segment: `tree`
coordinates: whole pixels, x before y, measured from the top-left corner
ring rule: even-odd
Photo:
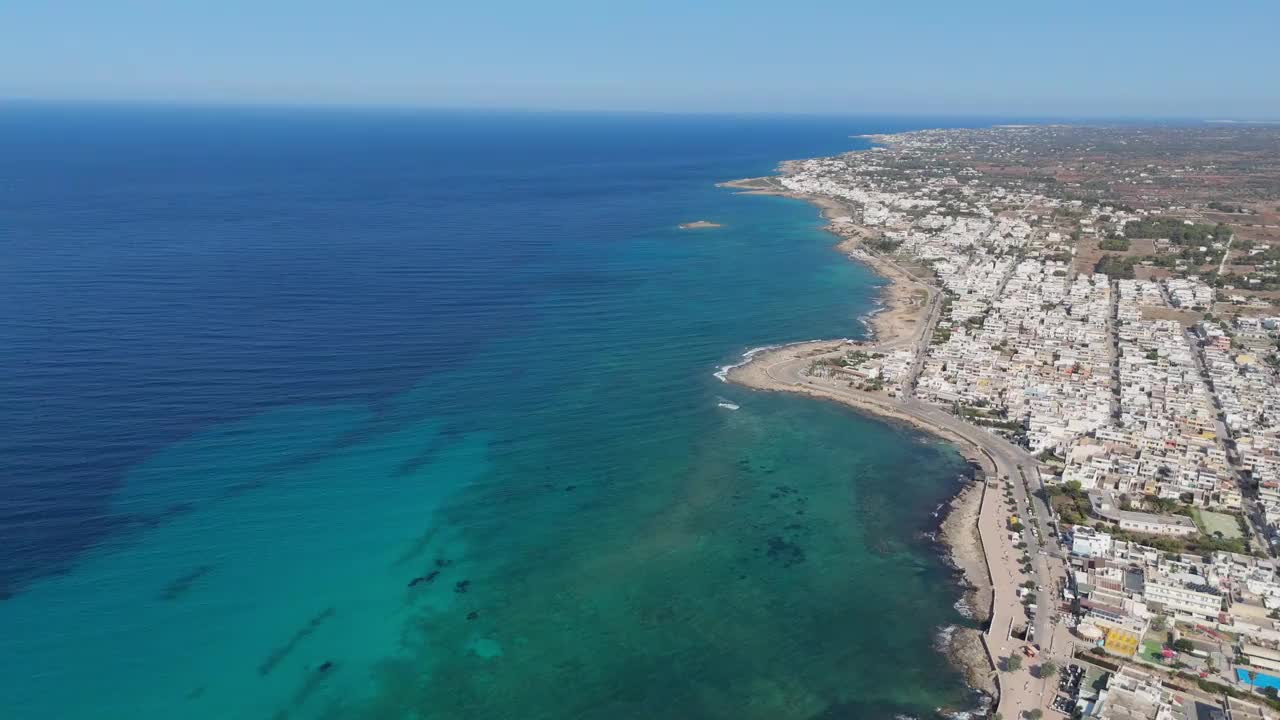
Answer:
[[[1009,656],[1006,660],[1006,670],[1009,672],[1016,672],[1021,669],[1022,663],[1022,659],[1020,655],[1015,654]]]
[[[1042,716],[1042,710],[1038,708],[1035,708],[1030,710],[1025,713],[1026,717],[1030,720],[1040,720]]]
[[[1172,643],[1172,648],[1180,652],[1190,652],[1194,649],[1194,645],[1188,640],[1184,638],[1180,638]]]
[[[1247,675],[1251,691],[1254,687],[1257,677],[1257,672],[1253,670],[1248,670]]]
[[[1051,678],[1056,674],[1058,669],[1055,663],[1051,662],[1045,662],[1040,665],[1039,674],[1041,678]]]

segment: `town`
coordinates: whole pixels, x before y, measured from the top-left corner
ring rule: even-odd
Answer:
[[[1158,720],[1275,717],[1280,707],[1280,580],[1274,555],[1280,540],[1280,132],[1274,128],[1087,128],[1007,127],[876,136],[874,150],[784,164],[782,175],[737,185],[817,201],[851,254],[894,269],[929,293],[901,293],[918,305],[912,328],[876,325],[876,339],[766,358],[768,378],[963,435],[957,421],[1000,440],[976,442],[995,462],[984,494],[1002,528],[980,527],[993,585],[1014,585],[1023,614],[1002,612],[998,586],[984,641],[1000,688],[997,714]],[[1011,445],[1019,458],[1005,465],[991,452]]]

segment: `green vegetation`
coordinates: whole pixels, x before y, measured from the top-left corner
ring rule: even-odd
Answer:
[[[1143,499],[1144,504],[1152,511],[1161,514],[1181,514],[1190,517],[1191,515],[1188,509],[1183,506],[1179,501],[1154,495],[1146,495]]]
[[[1122,257],[1114,255],[1103,255],[1095,265],[1094,272],[1104,274],[1113,279],[1131,279],[1135,278],[1134,267],[1140,259],[1133,257]]]
[[[1076,481],[1071,481],[1062,485],[1053,485],[1046,488],[1048,502],[1064,523],[1073,524],[1080,524],[1086,522],[1089,516],[1090,505],[1087,494]]]
[[[1189,224],[1178,218],[1155,218],[1131,221],[1124,226],[1124,235],[1128,238],[1165,238],[1177,245],[1204,245],[1215,239],[1224,240],[1230,236],[1230,229],[1224,224],[1212,225],[1195,223]]]
[[[1207,203],[1207,208],[1220,212],[1239,214],[1247,214],[1251,212],[1243,206],[1229,204],[1217,201],[1211,201]]]
[[[1101,241],[1099,245],[1100,249],[1110,251],[1128,251],[1132,245],[1128,239],[1121,237],[1116,238],[1108,238]]]
[[[1116,526],[1103,527],[1118,541],[1131,541],[1169,553],[1205,554],[1222,551],[1243,554],[1250,554],[1250,547],[1248,541],[1242,538],[1222,538],[1214,536],[1200,535],[1185,538],[1135,533],[1123,530]]]
[[[870,359],[872,356],[864,351],[859,350],[855,350],[846,354],[845,359],[848,366],[858,366]]]
[[[1014,654],[1006,658],[1005,668],[1007,672],[1015,672],[1022,668],[1022,659],[1020,655]]]
[[[871,249],[884,254],[890,254],[895,252],[901,245],[901,241],[881,237],[865,241],[864,244]]]
[[[1051,662],[1045,662],[1040,665],[1039,672],[1039,676],[1042,678],[1048,678],[1052,677],[1056,674],[1058,669],[1055,663]]]
[[[1212,279],[1211,284],[1215,287],[1233,286],[1254,290],[1271,291],[1280,290],[1280,277],[1266,277],[1255,274],[1248,275],[1248,281],[1242,276],[1232,273],[1225,273]]]

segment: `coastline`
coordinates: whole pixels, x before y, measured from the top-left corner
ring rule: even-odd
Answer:
[[[719,183],[718,186],[737,190],[739,194],[777,196],[800,200],[817,207],[827,224],[824,228],[838,239],[833,249],[862,264],[887,281],[880,291],[880,306],[864,320],[871,334],[869,341],[884,342],[892,340],[902,341],[917,323],[920,306],[934,297],[934,288],[895,264],[866,249],[863,242],[877,236],[876,232],[852,221],[852,208],[840,201],[826,197],[797,193],[784,188],[777,182],[776,177],[769,177],[740,179]],[[794,161],[785,161],[778,166],[783,175]]]
[[[953,444],[961,454],[989,477],[1000,470],[994,458],[975,439],[908,407],[900,407],[888,397],[868,392],[795,382],[772,371],[777,367],[832,357],[860,347],[891,348],[918,342],[933,325],[929,316],[938,291],[889,260],[867,250],[863,242],[874,237],[873,231],[852,222],[852,208],[832,198],[796,193],[784,188],[777,180],[795,161],[785,161],[778,166],[779,176],[733,180],[718,184],[743,194],[772,195],[801,200],[816,206],[827,223],[825,229],[838,239],[833,248],[887,281],[880,291],[881,306],[863,319],[871,336],[860,342],[844,339],[816,340],[755,348],[744,353],[742,361],[722,368],[715,375],[722,380],[759,390],[796,393],[837,403],[880,419],[903,424]],[[994,574],[979,531],[979,520],[987,503],[986,480],[976,479],[962,486],[947,504],[936,537],[945,560],[957,571],[962,595],[956,606],[977,625],[945,628],[946,642],[941,652],[964,675],[968,686],[990,698],[993,710],[1001,701],[996,660],[987,643],[983,628],[989,627],[995,613]]]

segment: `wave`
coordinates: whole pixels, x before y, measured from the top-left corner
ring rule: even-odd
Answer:
[[[877,307],[859,316],[857,320],[871,336],[874,341],[874,329],[871,323],[875,316],[888,310],[881,300],[876,300]]]

